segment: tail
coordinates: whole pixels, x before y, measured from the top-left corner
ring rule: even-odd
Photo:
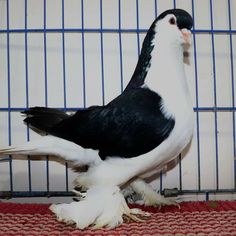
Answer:
[[[74,143],[58,137],[47,135],[49,136],[43,136],[36,140],[25,143],[16,147],[11,147],[11,146],[4,148],[0,149],[0,156],[11,155],[50,155],[60,157],[68,161],[72,161],[76,165],[82,166],[85,165],[89,165],[95,161],[99,158],[96,152],[92,150],[88,150],[89,154],[87,157],[85,154],[85,149],[80,146]]]
[[[65,119],[69,117],[69,115],[64,112],[64,111],[56,109],[51,108],[39,107],[34,107],[24,111],[22,113],[26,115],[27,116],[24,120],[24,122],[30,126],[32,128],[38,129],[38,130],[46,132],[49,132],[52,127],[60,122]]]

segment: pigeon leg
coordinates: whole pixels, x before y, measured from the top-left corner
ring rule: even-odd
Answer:
[[[116,186],[105,187],[103,186],[90,187],[85,196],[81,201],[77,202],[73,202],[69,204],[54,204],[50,206],[50,210],[56,214],[58,220],[70,224],[76,224],[76,228],[83,229],[90,227],[93,229],[98,229],[104,227],[109,228],[113,228],[123,223],[123,218],[126,217],[134,221],[142,222],[150,216],[150,214],[136,208],[130,209],[127,204],[125,200],[123,195],[121,194],[120,189]]]
[[[180,208],[180,205],[176,202],[174,198],[166,198],[162,196],[153,190],[149,184],[148,184],[144,181],[140,179],[137,179],[130,184],[134,191],[142,196],[143,200],[143,204],[146,206],[154,206],[160,208],[163,206],[167,206],[173,205],[179,208]]]

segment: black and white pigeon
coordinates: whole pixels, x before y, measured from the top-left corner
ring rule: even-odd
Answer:
[[[190,44],[191,30],[193,23],[192,17],[183,9],[172,9],[164,12],[157,17],[147,32],[134,74],[122,94],[117,97],[105,106],[94,106],[78,111],[71,116],[60,110],[42,107],[35,107],[23,112],[27,117],[23,121],[35,130],[46,133],[39,140],[31,141],[18,147],[9,147],[0,150],[0,154],[49,155],[57,156],[72,162],[74,166],[87,166],[87,171],[79,173],[74,183],[88,191],[84,193],[76,193],[81,197],[81,201],[68,204],[51,205],[50,209],[55,213],[59,220],[69,223],[75,223],[78,228],[83,229],[90,226],[94,228],[107,227],[112,228],[122,223],[124,215],[138,221],[148,214],[140,210],[129,208],[120,190],[123,186],[129,182],[134,191],[142,195],[145,205],[167,205],[172,203],[159,195],[145,182],[144,178],[160,170],[183,150],[191,140],[193,133],[193,109],[185,75],[183,59],[183,44]]]

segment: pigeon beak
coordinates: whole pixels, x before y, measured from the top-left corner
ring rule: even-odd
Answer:
[[[190,46],[191,42],[191,31],[185,28],[181,30],[182,38],[184,41],[184,43],[189,44]]]

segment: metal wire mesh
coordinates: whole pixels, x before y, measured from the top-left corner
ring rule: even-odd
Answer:
[[[71,4],[63,0],[53,2],[60,5],[60,27],[48,27],[48,21],[50,17],[47,13],[48,9],[46,0],[41,1],[43,22],[42,27],[28,27],[28,15],[32,8],[29,9],[30,0],[19,1],[24,13],[24,22],[23,27],[11,27],[12,14],[9,0],[1,1],[2,21],[5,21],[5,27],[0,25],[0,40],[4,41],[0,46],[5,59],[5,74],[0,72],[0,76],[7,78],[4,87],[7,91],[0,108],[0,112],[6,119],[1,121],[3,126],[7,126],[7,144],[12,145],[13,122],[12,118],[13,114],[22,111],[35,104],[30,103],[30,96],[29,76],[29,64],[30,60],[29,55],[29,38],[33,34],[42,35],[43,73],[44,94],[42,96],[43,106],[50,106],[49,98],[51,91],[49,87],[49,36],[58,34],[60,38],[60,47],[62,79],[62,88],[59,94],[62,98],[61,106],[57,107],[66,111],[74,111],[90,105],[88,101],[88,90],[94,92],[88,84],[89,73],[90,67],[86,61],[88,50],[86,46],[86,40],[90,34],[95,35],[100,44],[98,52],[100,72],[99,81],[101,96],[96,103],[103,104],[107,103],[106,73],[105,69],[106,63],[104,58],[107,52],[104,48],[106,44],[105,35],[115,35],[118,47],[119,67],[118,86],[119,94],[123,90],[127,81],[125,73],[124,50],[124,37],[128,34],[136,37],[136,48],[138,57],[141,48],[142,38],[148,29],[140,26],[141,0],[130,1],[136,14],[135,27],[131,28],[123,27],[122,17],[124,1],[120,0],[111,1],[116,6],[117,27],[104,27],[104,6],[110,4],[106,1],[98,0],[98,27],[87,27],[85,21],[85,6],[86,0],[80,0],[80,26],[75,27],[65,24],[65,4]],[[233,21],[232,14],[234,4],[233,0],[223,1],[227,17],[227,28],[215,28],[215,6],[220,5],[219,1],[208,0],[207,4],[209,11],[209,28],[197,28],[195,23],[192,31],[193,35],[193,47],[192,60],[193,75],[195,79],[194,86],[196,125],[195,139],[196,145],[194,153],[196,176],[196,183],[187,189],[183,183],[187,166],[183,167],[181,155],[179,156],[175,174],[178,181],[177,194],[205,194],[207,200],[212,193],[234,193],[236,189],[236,163],[234,159],[236,155],[236,148],[235,93],[235,54],[234,39],[236,31]],[[45,158],[46,190],[34,190],[32,180],[34,173],[32,169],[32,160],[28,156],[26,169],[28,189],[16,191],[14,183],[14,170],[12,158],[7,157],[0,161],[0,166],[9,163],[3,167],[8,169],[7,175],[8,181],[8,189],[1,188],[0,197],[42,196],[64,196],[71,195],[69,183],[68,165],[65,163],[65,171],[63,175],[65,179],[64,189],[52,191],[50,181],[50,157]],[[70,86],[68,85],[67,36],[73,34],[79,35],[81,48],[80,55],[81,59],[81,81],[80,85],[81,97],[80,105],[74,107],[69,105],[68,99]],[[230,115],[230,122],[231,134],[227,133],[227,140],[232,141],[230,158],[233,169],[233,176],[230,177],[231,183],[226,187],[219,183],[223,174],[219,174],[220,163],[222,163],[219,151],[219,117],[221,113]],[[199,38],[201,34],[209,37],[210,56],[211,66],[212,93],[213,99],[212,105],[202,105],[201,96],[199,92],[201,76],[199,72]],[[220,34],[227,38],[229,49],[227,56],[230,81],[230,101],[225,106],[218,103],[219,88],[218,81],[218,69],[216,61],[219,56],[216,50],[216,38]],[[214,181],[210,188],[206,188],[203,183],[203,177],[202,162],[205,157],[202,153],[202,142],[204,133],[201,129],[201,114],[209,114],[213,115],[212,123],[214,131],[211,136],[214,147],[214,167],[209,164],[208,168],[212,170]],[[24,106],[15,106],[12,102],[13,97],[17,95],[12,92],[12,76],[14,68],[12,64],[13,51],[17,49],[11,41],[18,35],[24,38],[23,53],[20,59],[24,61],[24,78],[19,83],[24,83]],[[199,1],[179,1],[167,1],[170,7],[179,7],[185,4],[191,7],[190,12],[197,23],[196,10],[196,4],[204,4]],[[160,13],[160,8],[164,5],[163,1],[154,0],[147,3],[152,5],[153,19]],[[166,177],[161,174],[159,183],[160,189],[164,194],[166,186],[162,179]],[[26,127],[26,141],[30,140],[30,130]],[[24,131],[21,138],[25,137]]]

